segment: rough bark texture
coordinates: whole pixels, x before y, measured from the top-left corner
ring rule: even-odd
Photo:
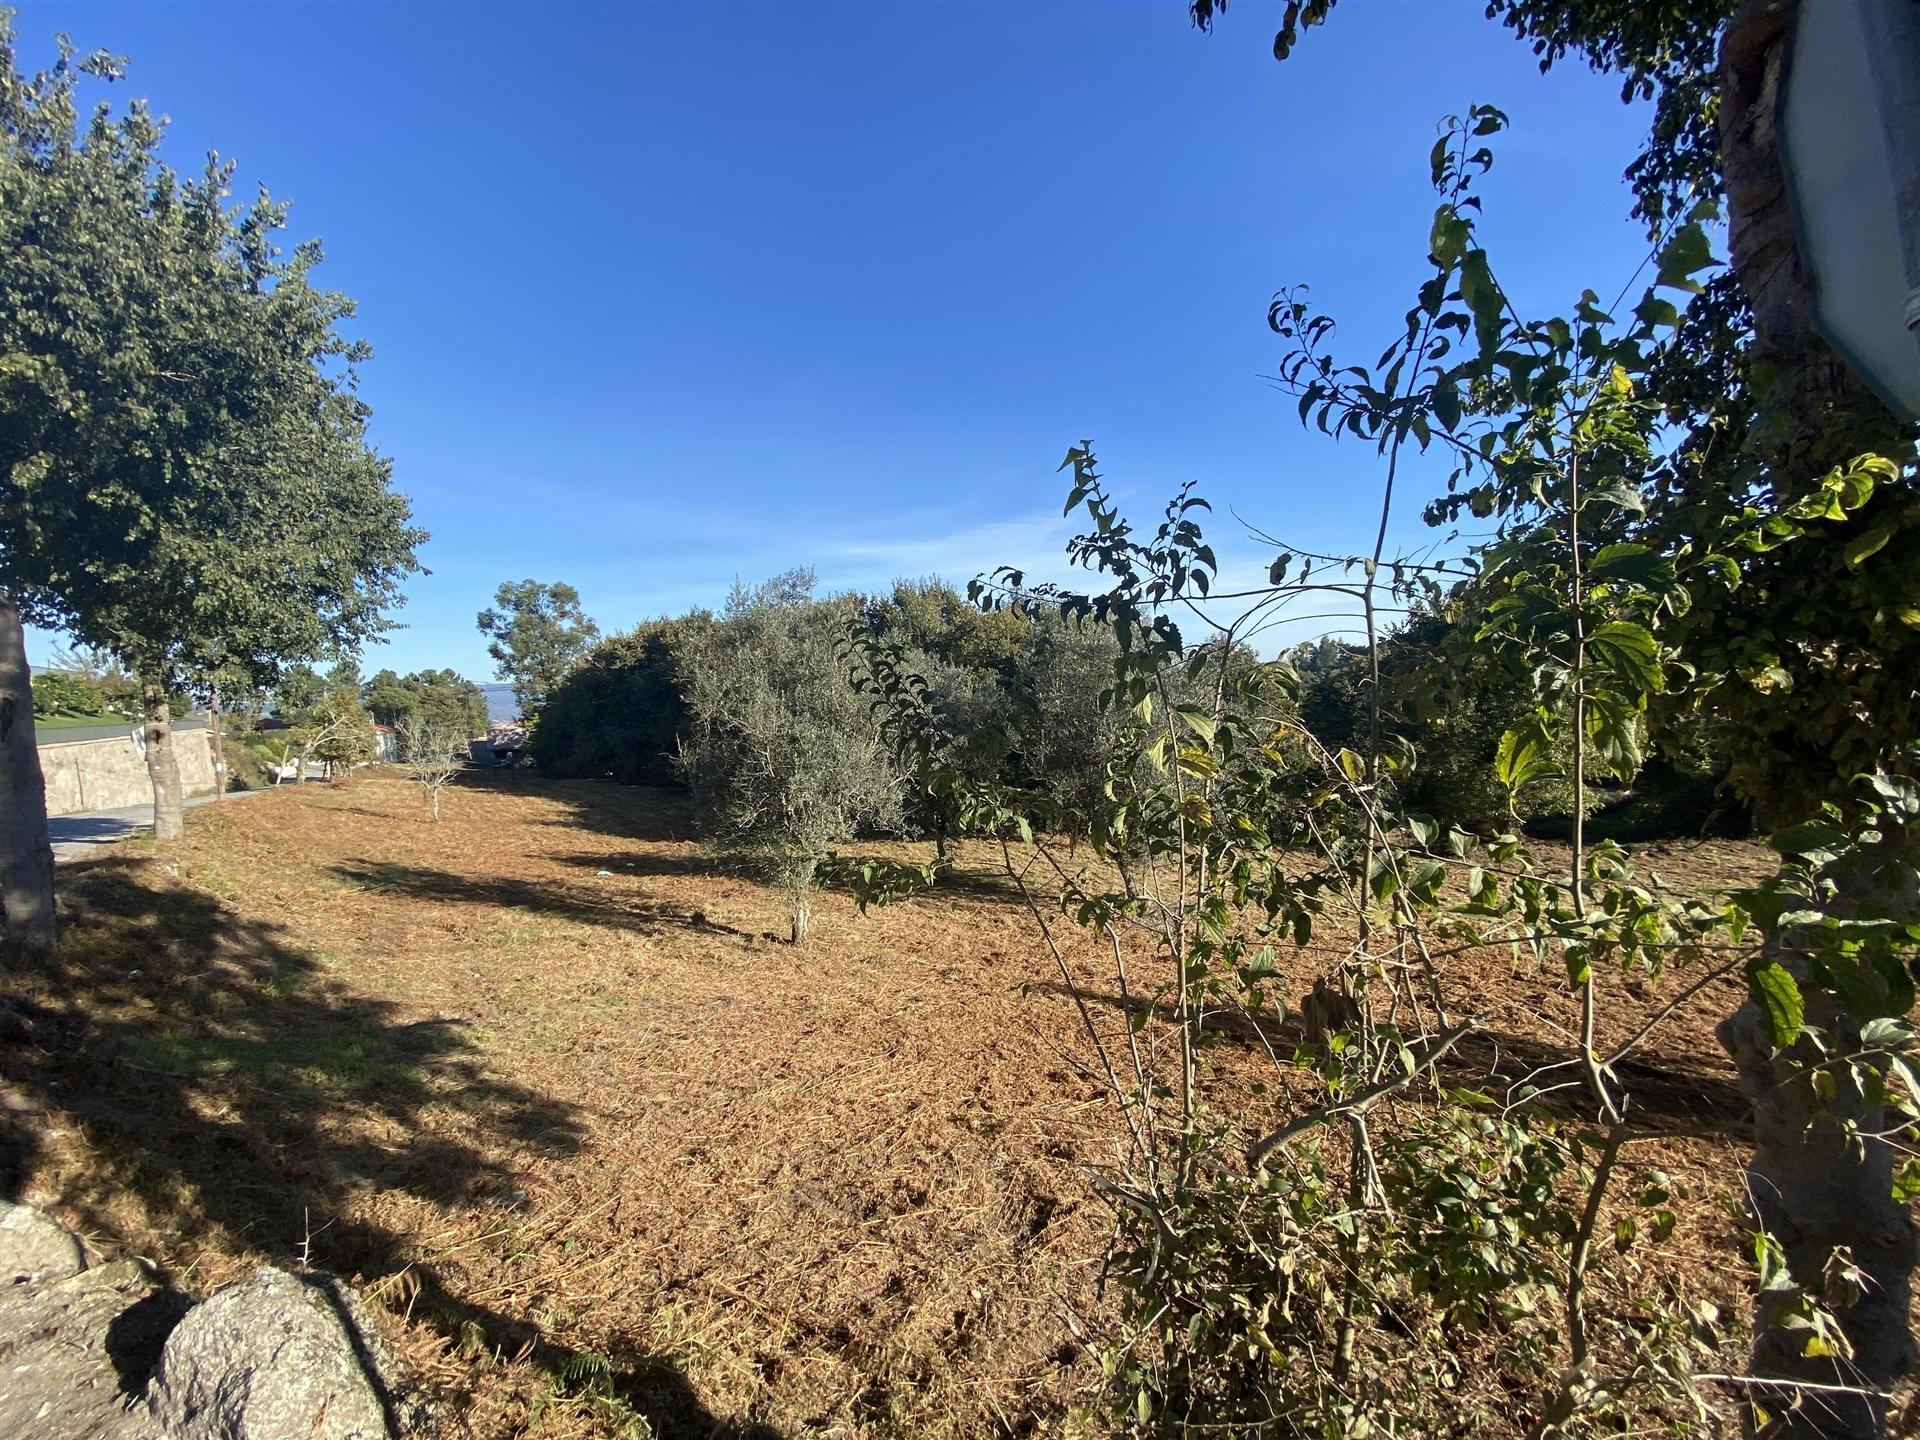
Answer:
[[[1815,1096],[1810,1079],[1816,1056],[1805,1045],[1774,1056],[1763,1015],[1750,1003],[1720,1024],[1718,1036],[1737,1066],[1743,1091],[1754,1104],[1755,1151],[1748,1169],[1748,1190],[1757,1223],[1782,1243],[1794,1280],[1818,1296],[1827,1291],[1830,1268],[1849,1262],[1865,1275],[1864,1291],[1855,1298],[1846,1285],[1828,1295],[1854,1352],[1850,1359],[1809,1359],[1800,1352],[1807,1333],[1763,1325],[1766,1296],[1757,1317],[1752,1373],[1787,1377],[1817,1384],[1887,1388],[1913,1366],[1914,1349],[1908,1323],[1911,1275],[1916,1257],[1915,1237],[1905,1206],[1892,1200],[1894,1153],[1881,1139],[1850,1144],[1839,1122],[1852,1119],[1867,1134],[1887,1126],[1885,1110],[1843,1093],[1829,1104]],[[1869,1440],[1884,1433],[1888,1406],[1871,1396],[1805,1391],[1796,1410],[1768,1440]],[[1842,1051],[1857,1046],[1857,1027],[1830,1005],[1810,1009],[1808,1021],[1828,1030]],[[1788,1407],[1795,1393],[1785,1390],[1762,1400],[1776,1414]],[[1791,970],[1805,972],[1800,958],[1780,951],[1774,957]]]
[[[1775,121],[1781,88],[1785,80],[1786,42],[1794,10],[1794,0],[1747,0],[1730,20],[1721,53],[1722,100],[1719,120],[1723,178],[1728,201],[1729,240],[1734,266],[1753,312],[1756,336],[1763,347],[1789,354],[1803,351],[1812,338],[1811,285],[1797,253],[1792,214],[1788,204]]]
[[[1809,1359],[1800,1353],[1802,1334],[1757,1326],[1753,1371],[1821,1384],[1886,1388],[1911,1369],[1915,1357],[1907,1312],[1917,1243],[1906,1207],[1892,1200],[1893,1153],[1882,1140],[1848,1145],[1839,1121],[1851,1118],[1864,1133],[1884,1128],[1883,1112],[1844,1094],[1828,1104],[1812,1093],[1805,1046],[1775,1056],[1761,1012],[1750,1002],[1718,1028],[1755,1110],[1755,1150],[1748,1174],[1756,1221],[1782,1241],[1794,1280],[1819,1296],[1831,1266],[1850,1259],[1867,1277],[1866,1293],[1836,1312],[1854,1352],[1849,1361]],[[1811,284],[1798,254],[1775,124],[1796,0],[1747,0],[1729,22],[1721,53],[1720,137],[1733,268],[1753,310],[1756,389],[1771,418],[1758,432],[1775,468],[1811,474],[1850,456],[1820,453],[1837,410],[1863,404],[1866,388],[1813,332]],[[1799,1405],[1766,1432],[1771,1440],[1869,1440],[1884,1433],[1886,1406],[1868,1397],[1798,1391]],[[1808,1023],[1830,1029],[1842,1050],[1858,1029],[1821,991],[1809,991]],[[1800,979],[1807,974],[1804,958],[1783,950],[1773,956]],[[1796,1394],[1786,1387],[1762,1400],[1778,1416]]]
[[[144,726],[147,765],[154,793],[154,833],[156,840],[164,842],[179,839],[183,833],[184,800],[182,783],[173,744],[168,701],[163,687],[150,682],[143,684],[143,698],[146,712]]]
[[[48,835],[44,785],[33,722],[31,680],[19,615],[10,600],[0,594],[0,922],[11,939],[34,949],[51,949],[55,938],[53,857]]]

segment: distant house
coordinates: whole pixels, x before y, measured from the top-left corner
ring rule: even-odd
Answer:
[[[516,724],[492,724],[485,736],[469,741],[470,755],[476,763],[507,767],[518,765],[524,756],[527,734],[526,727]]]
[[[398,758],[398,735],[393,726],[376,723],[374,727],[378,760],[387,763],[394,763]]]

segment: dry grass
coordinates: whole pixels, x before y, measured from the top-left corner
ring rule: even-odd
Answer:
[[[199,812],[163,859],[140,842],[62,872],[67,931],[56,962],[5,976],[14,1004],[0,1182],[50,1203],[104,1245],[142,1252],[198,1290],[310,1247],[313,1263],[354,1276],[394,1315],[403,1348],[441,1388],[455,1434],[954,1436],[1074,1432],[1096,1376],[1081,1339],[1100,1325],[1095,1279],[1109,1218],[1083,1176],[1114,1153],[1113,1117],[1084,1069],[1091,1052],[1019,905],[980,868],[935,894],[862,919],[843,895],[822,896],[808,946],[787,946],[778,896],[707,868],[671,794],[500,774],[448,788],[444,824],[430,824],[417,788],[390,777],[300,788]],[[1683,1211],[1660,1268],[1737,1309],[1735,1144],[1679,1137],[1657,1147]],[[1706,1023],[1739,998],[1732,981],[1663,1033],[1633,1076],[1643,1118],[1689,1131],[1738,1117],[1740,1107]],[[1462,986],[1477,996],[1491,1037],[1462,1060],[1462,1076],[1524,1073],[1573,1009],[1556,977],[1482,958]],[[1675,882],[1711,888],[1754,869],[1753,849],[1726,844],[1676,849],[1658,863]],[[1225,1036],[1214,1075],[1216,1098],[1245,1107],[1261,1054]],[[1621,1035],[1659,997],[1622,990],[1608,1008]],[[1100,995],[1098,956],[1069,957]]]

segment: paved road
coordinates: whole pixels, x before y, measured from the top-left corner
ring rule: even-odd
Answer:
[[[56,861],[79,859],[97,853],[102,846],[124,839],[140,831],[151,829],[154,817],[152,804],[49,818],[48,826]],[[186,798],[185,806],[194,807],[211,802],[215,797],[207,795]],[[232,801],[266,791],[231,791],[226,798]]]

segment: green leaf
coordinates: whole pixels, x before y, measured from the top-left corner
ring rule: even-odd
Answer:
[[[1616,481],[1591,490],[1586,497],[1588,503],[1605,503],[1635,514],[1644,514],[1646,510],[1646,499],[1637,486],[1625,481]]]
[[[1194,705],[1177,706],[1177,712],[1188,727],[1203,740],[1211,744],[1216,733],[1217,721],[1204,710]]]
[[[1669,301],[1648,292],[1636,308],[1635,315],[1650,328],[1671,328],[1678,325],[1680,317],[1678,309]]]
[[[1885,547],[1891,537],[1893,527],[1891,521],[1884,521],[1857,537],[1846,545],[1842,553],[1847,567],[1856,569]]]
[[[1430,235],[1430,250],[1435,264],[1445,269],[1451,269],[1459,260],[1465,249],[1470,233],[1469,226],[1452,204],[1443,204],[1436,209]]]
[[[1643,697],[1625,697],[1616,692],[1596,688],[1588,697],[1586,724],[1587,734],[1598,756],[1619,779],[1631,780],[1642,765],[1641,728]]]
[[[1911,996],[1904,992],[1899,995],[1900,1004],[1896,1007],[1894,990],[1885,977],[1871,964],[1841,953],[1822,955],[1821,967],[1849,1014],[1856,1018],[1882,1018],[1903,1012]],[[1862,1043],[1872,1046],[1881,1042],[1863,1032]]]
[[[1164,772],[1167,767],[1167,761],[1172,742],[1171,736],[1162,733],[1145,747],[1146,758],[1158,769]]]
[[[1462,299],[1473,315],[1475,332],[1483,363],[1491,364],[1497,350],[1504,325],[1505,298],[1492,274],[1486,251],[1476,248],[1466,252],[1462,258],[1460,288]]]
[[[1799,986],[1790,973],[1777,962],[1755,960],[1748,965],[1749,995],[1763,1012],[1767,1020],[1770,1037],[1776,1049],[1784,1049],[1797,1041],[1804,1025],[1804,1008]]]
[[[1612,674],[1631,695],[1637,698],[1659,690],[1662,678],[1658,661],[1658,646],[1652,634],[1645,626],[1629,621],[1612,621],[1600,626],[1589,635],[1587,645],[1590,657]]]
[[[1219,765],[1208,752],[1197,747],[1187,746],[1179,749],[1176,759],[1179,770],[1196,778],[1205,780],[1218,776]]]
[[[1920,1197],[1920,1157],[1908,1157],[1895,1174],[1892,1192],[1894,1200],[1904,1203]]]
[[[1510,793],[1533,781],[1557,775],[1560,769],[1547,753],[1549,741],[1544,715],[1535,714],[1526,724],[1503,733],[1496,752],[1495,775]]]
[[[1710,240],[1704,227],[1698,223],[1692,223],[1679,229],[1660,253],[1656,285],[1698,294],[1704,287],[1692,277],[1699,271],[1715,264]]]
[[[1644,544],[1621,543],[1606,546],[1593,557],[1587,572],[1591,580],[1647,586],[1671,579],[1671,568],[1666,560]]]
[[[1791,855],[1816,856],[1830,855],[1846,841],[1845,832],[1827,821],[1810,820],[1773,833],[1767,837],[1766,843],[1780,853]]]

